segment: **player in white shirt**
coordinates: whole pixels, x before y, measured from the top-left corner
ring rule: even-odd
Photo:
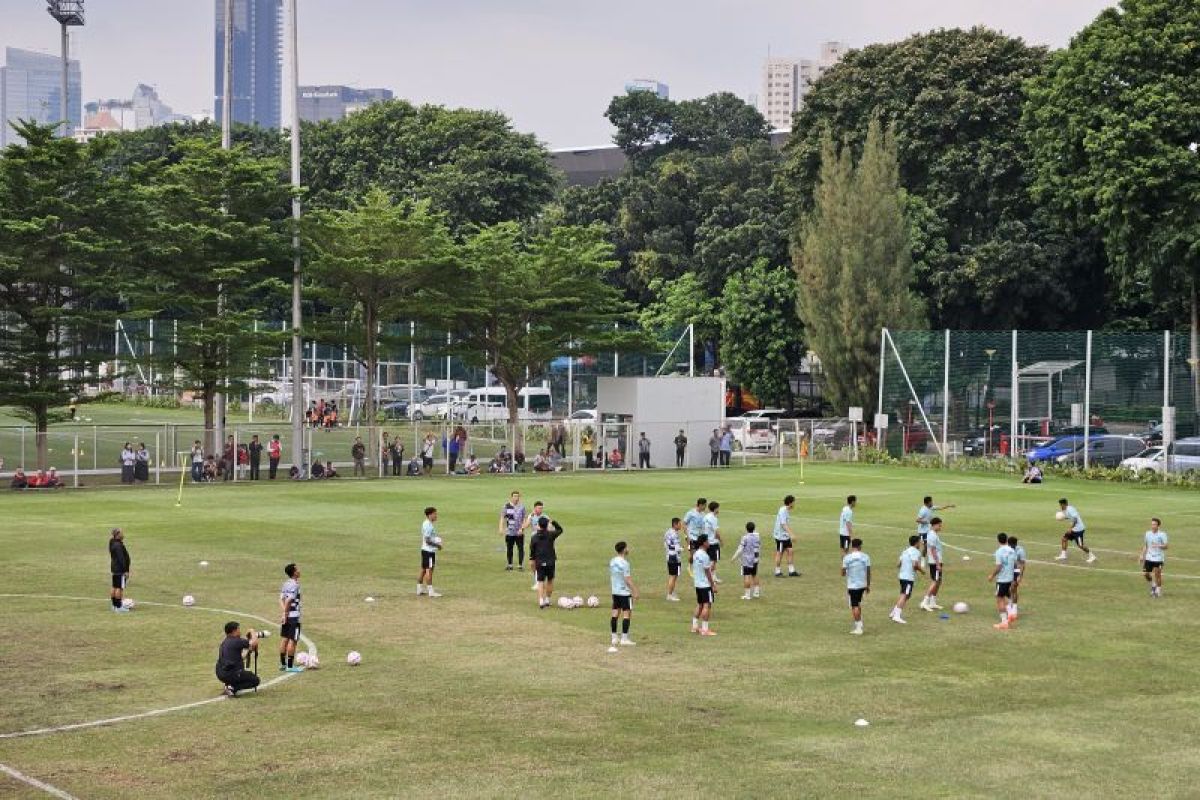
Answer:
[[[854,532],[853,515],[857,500],[856,495],[851,495],[846,498],[846,503],[841,512],[839,519],[839,546],[844,557],[851,548],[851,543]]]
[[[853,623],[851,635],[863,635],[863,629],[861,603],[865,594],[870,593],[871,571],[870,557],[861,550],[863,540],[855,538],[849,542],[850,551],[843,557],[841,573],[846,579],[847,590]]]
[[[703,519],[703,533],[707,538],[708,545],[707,554],[711,562],[711,569],[714,583],[718,584],[722,582],[716,574],[721,555],[722,538],[720,534],[719,513],[719,502],[713,501],[708,504],[708,512]]]
[[[744,591],[742,600],[758,599],[761,595],[761,587],[758,575],[758,568],[761,551],[761,543],[754,521],[748,521],[745,526],[746,533],[742,538],[734,554],[734,562],[741,565]]]
[[[995,582],[996,609],[1000,617],[1000,622],[992,627],[1001,630],[1008,630],[1011,626],[1008,610],[1011,594],[1012,583],[1015,577],[1016,559],[1016,552],[1008,543],[1008,535],[1002,532],[997,535],[999,546],[994,555],[994,567],[988,578],[989,582]]]
[[[1059,499],[1060,512],[1071,527],[1062,535],[1061,544],[1061,551],[1055,560],[1066,561],[1068,557],[1067,550],[1069,542],[1073,542],[1088,555],[1086,563],[1094,563],[1098,558],[1084,543],[1086,527],[1079,513],[1075,507],[1069,504],[1066,497]]]
[[[920,604],[920,608],[927,611],[938,610],[942,608],[937,602],[937,594],[940,589],[943,578],[944,559],[943,546],[940,536],[943,522],[939,516],[930,518],[930,526],[925,538],[926,558],[930,584]]]
[[[1168,537],[1165,531],[1160,530],[1161,522],[1159,518],[1155,517],[1151,519],[1151,527],[1144,535],[1144,541],[1141,556],[1144,577],[1151,585],[1150,593],[1152,598],[1160,598],[1162,594],[1162,571],[1165,564],[1165,552],[1168,548]]]
[[[686,529],[689,549],[689,564],[691,559],[691,555],[697,548],[696,542],[698,538],[704,531],[704,521],[707,505],[707,498],[701,497],[697,499],[695,507],[687,511],[682,518],[683,523]]]
[[[917,510],[915,522],[917,526],[916,531],[921,540],[919,547],[922,553],[923,565],[927,556],[926,538],[930,528],[935,512],[946,509],[954,508],[953,504],[934,506],[932,496],[924,496],[921,506]]]
[[[775,543],[774,572],[775,577],[782,577],[781,565],[782,557],[786,555],[789,577],[800,577],[800,573],[795,569],[794,560],[794,544],[795,536],[790,525],[790,514],[796,498],[789,494],[783,499],[783,504],[778,510],[774,525],[773,538]]]
[[[697,607],[692,619],[691,632],[704,636],[715,636],[716,632],[709,629],[712,607],[717,589],[714,584],[713,563],[708,554],[708,540],[706,535],[702,534],[697,540],[697,549],[693,555],[692,574],[697,600]]]
[[[680,534],[683,528],[681,518],[673,517],[669,528],[665,531],[663,539],[668,577],[667,582],[667,592],[666,599],[671,602],[679,602],[676,592],[677,579],[681,571],[681,564],[682,560]]]
[[[610,560],[609,569],[612,597],[611,630],[611,644],[608,652],[616,652],[618,645],[625,646],[636,645],[629,637],[632,606],[632,601],[637,598],[638,592],[631,578],[631,568],[627,559],[628,549],[626,542],[622,541],[615,544],[616,555]],[[618,640],[617,626],[620,617],[622,630]]]
[[[1018,537],[1009,536],[1008,545],[1013,548],[1015,557],[1014,576],[1011,589],[1011,594],[1008,605],[1008,616],[1010,622],[1015,622],[1019,615],[1019,592],[1027,561],[1027,554],[1025,549],[1019,542]]]
[[[426,594],[433,599],[442,595],[433,588],[433,574],[436,564],[437,553],[442,549],[442,541],[435,528],[435,524],[438,518],[437,509],[433,506],[424,508],[425,519],[422,524],[421,535],[422,540],[421,549],[421,571],[418,579],[417,590],[417,596]]]
[[[907,624],[902,615],[904,608],[913,591],[917,574],[925,571],[920,567],[921,553],[917,546],[920,542],[920,536],[915,534],[909,537],[909,545],[900,555],[898,563],[898,575],[900,590],[898,598],[890,614],[892,621],[901,624]]]

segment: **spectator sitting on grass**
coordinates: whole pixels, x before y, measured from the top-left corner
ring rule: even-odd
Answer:
[[[202,479],[206,482],[215,482],[219,474],[219,467],[214,455],[210,454],[206,458],[202,470]]]
[[[45,488],[61,488],[63,485],[61,478],[59,476],[55,467],[50,467],[50,468],[42,485]]]
[[[471,453],[465,463],[465,471],[468,476],[478,476],[481,472],[481,468],[475,455]]]
[[[290,480],[301,480],[302,476],[298,466],[292,465],[289,470],[288,476]]]
[[[556,472],[561,471],[562,454],[555,449],[549,450],[548,463],[551,471]]]
[[[10,482],[10,488],[22,490],[28,488],[29,481],[23,470],[17,467]]]
[[[329,479],[340,477],[331,461],[326,461],[324,468],[324,478]]]
[[[539,451],[535,456],[533,463],[533,470],[536,472],[547,472],[551,471],[548,457],[545,451]]]
[[[608,460],[610,468],[620,468],[623,462],[623,458],[622,454],[618,448],[614,447],[609,456]]]
[[[407,475],[412,476],[421,476],[423,473],[423,466],[421,458],[415,455],[409,462],[407,468]]]
[[[1040,484],[1043,480],[1043,474],[1041,469],[1035,462],[1029,466],[1024,475],[1022,482],[1029,484]]]
[[[503,457],[503,453],[497,453],[489,464],[489,472],[495,474],[505,472],[505,462]]]
[[[314,479],[321,479],[325,477],[325,467],[319,460],[315,460],[311,466],[311,477]]]
[[[525,472],[526,457],[523,451],[519,450],[514,452],[510,471],[517,472]]]

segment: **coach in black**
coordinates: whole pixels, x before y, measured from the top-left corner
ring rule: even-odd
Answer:
[[[242,637],[239,624],[236,620],[225,623],[224,629],[226,636],[220,645],[215,671],[216,676],[224,686],[224,695],[234,698],[239,691],[257,688],[260,683],[259,676],[244,668],[243,655],[245,651],[258,651],[258,638],[256,633],[252,630],[249,638]]]
[[[248,447],[250,480],[260,480],[260,471],[261,457],[264,449],[258,435],[253,435],[250,443]]]
[[[123,542],[123,531],[119,528],[113,528],[108,546],[110,557],[110,570],[112,578],[110,597],[112,607],[115,612],[127,612],[122,604],[123,598],[123,592],[128,580],[131,563],[131,559],[128,551]]]
[[[538,518],[537,529],[531,539],[530,555],[535,567],[538,593],[539,608],[548,608],[551,604],[556,568],[556,554],[555,541],[563,533],[563,529],[559,523],[543,515]]]

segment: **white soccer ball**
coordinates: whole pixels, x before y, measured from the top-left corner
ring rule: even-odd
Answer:
[[[442,537],[438,536],[433,538],[433,544],[440,546],[444,543]]]
[[[347,655],[346,660],[348,665],[352,666],[356,666],[360,664],[362,659],[361,654],[356,651],[350,651]]]
[[[589,596],[586,601],[586,605],[590,608],[595,608],[599,607],[600,603],[599,598],[595,596]]]
[[[364,602],[371,604],[375,602],[375,598],[371,596],[369,596],[365,598]]]
[[[576,596],[572,598],[573,605],[576,607],[582,607],[584,604],[584,599],[580,596]]]
[[[1056,520],[1063,521],[1067,519],[1067,516],[1065,512],[1061,510],[1058,510],[1055,515]]]
[[[199,562],[199,566],[202,568],[206,568],[209,566],[209,562],[207,560],[203,560]]]
[[[855,721],[855,726],[860,727],[868,727],[870,723],[867,719],[860,718]]]
[[[560,597],[557,602],[559,607],[565,609],[571,609],[573,606],[571,599],[564,597]]]
[[[295,663],[301,666],[305,667],[309,666],[309,654],[306,652],[300,652],[295,655]]]
[[[964,561],[970,561],[970,556],[968,555],[964,555],[962,559]]]
[[[191,607],[195,605],[195,598],[191,595],[185,595],[182,599],[182,604],[186,607]]]
[[[307,667],[309,670],[318,669],[319,667],[319,662],[318,658],[316,654],[307,654]]]
[[[122,601],[122,607],[128,609],[133,609],[136,605],[134,600],[130,598],[124,598]]]
[[[969,606],[966,602],[960,601],[953,604],[953,611],[958,614],[964,614],[969,612]]]

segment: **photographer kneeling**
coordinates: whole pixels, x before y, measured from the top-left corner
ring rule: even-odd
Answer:
[[[235,697],[239,691],[258,688],[260,682],[258,675],[245,668],[243,657],[246,652],[257,652],[259,635],[251,629],[249,638],[242,638],[239,622],[231,621],[224,626],[226,637],[220,644],[219,655],[215,670],[216,676],[224,685],[225,696]]]

